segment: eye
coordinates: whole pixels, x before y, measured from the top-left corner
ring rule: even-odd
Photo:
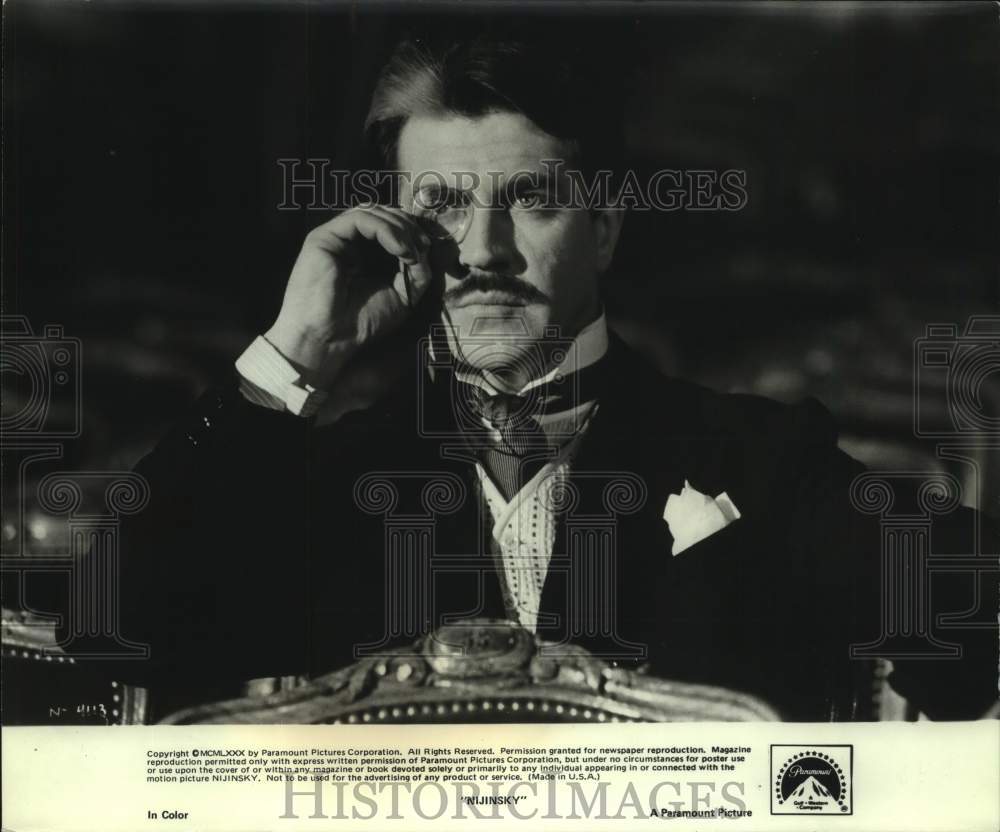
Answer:
[[[527,191],[516,195],[512,202],[514,207],[524,210],[529,210],[540,207],[543,201],[543,194],[538,191]]]
[[[441,210],[447,202],[447,191],[430,188],[418,190],[414,197],[414,206],[420,210],[431,213]]]
[[[464,193],[450,189],[425,188],[415,193],[414,202],[415,207],[423,214],[437,216],[458,210],[463,210],[467,207],[468,199]]]

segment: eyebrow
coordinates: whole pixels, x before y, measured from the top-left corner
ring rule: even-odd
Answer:
[[[512,185],[520,186],[523,185],[533,189],[548,190],[553,187],[554,181],[548,173],[544,172],[535,172],[526,171],[518,172],[510,181],[503,183],[508,187]]]
[[[550,188],[555,184],[555,179],[546,172],[540,171],[518,170],[512,176],[502,179],[502,186],[509,189],[512,185],[543,189]],[[419,191],[437,190],[468,192],[474,189],[466,188],[457,188],[452,184],[445,183],[435,180],[420,186]],[[487,175],[478,179],[480,184],[484,181],[494,182],[500,177]]]
[[[548,173],[538,172],[519,171],[513,176],[502,181],[501,190],[508,191],[513,188],[519,191],[525,189],[546,191],[554,187],[555,181]],[[474,189],[466,188],[460,189],[448,184],[443,184],[439,182],[434,182],[421,186],[420,191],[471,193]],[[496,181],[494,177],[485,177],[486,180]]]

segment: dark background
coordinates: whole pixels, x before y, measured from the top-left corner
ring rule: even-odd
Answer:
[[[1000,310],[998,226],[1000,48],[994,3],[936,5],[627,5],[589,9],[588,18],[607,16],[609,33],[626,33],[637,67],[626,123],[631,163],[639,169],[746,169],[750,202],[742,212],[632,213],[607,290],[611,322],[665,369],[723,389],[750,390],[788,400],[816,394],[842,421],[845,447],[874,465],[936,467],[932,441],[913,437],[913,344],[931,322],[955,322]],[[4,161],[3,314],[27,315],[35,329],[54,323],[82,341],[82,435],[66,444],[63,468],[130,468],[177,414],[271,322],[304,232],[327,218],[322,212],[282,211],[280,158],[329,157],[335,167],[355,158],[373,78],[398,32],[420,17],[448,26],[452,14],[483,14],[479,5],[402,12],[387,6],[86,3],[9,1],[4,7]],[[6,551],[60,547],[56,530],[26,534],[5,518]],[[560,7],[551,4],[523,9],[524,26]],[[6,409],[17,406],[18,384],[5,384]],[[5,509],[18,497],[7,465]],[[57,398],[49,418],[73,418]],[[565,18],[565,37],[574,38],[575,19]],[[934,388],[938,407],[946,406],[946,390]]]

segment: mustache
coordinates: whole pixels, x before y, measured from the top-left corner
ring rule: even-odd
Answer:
[[[463,279],[460,284],[448,290],[442,296],[443,303],[456,302],[473,292],[502,292],[513,296],[528,303],[549,303],[549,297],[535,287],[526,282],[510,276],[495,274],[471,274]]]

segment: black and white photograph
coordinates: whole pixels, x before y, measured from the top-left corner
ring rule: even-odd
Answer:
[[[850,723],[997,720],[1000,530],[1000,32],[995,3],[381,3],[8,0],[3,9],[3,724],[13,726],[791,722]],[[811,799],[848,810],[841,763]]]

